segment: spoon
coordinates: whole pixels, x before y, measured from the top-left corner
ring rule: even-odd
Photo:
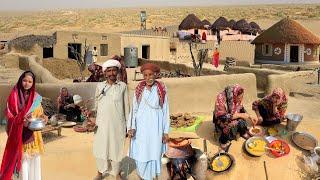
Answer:
[[[220,159],[220,151],[217,159],[217,163],[218,167],[224,166],[223,165],[223,163]]]

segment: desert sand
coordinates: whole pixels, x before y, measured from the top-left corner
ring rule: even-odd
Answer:
[[[184,7],[140,8],[124,8],[118,9],[114,8],[110,9],[72,9],[60,10],[40,11],[18,12],[0,12],[0,39],[14,38],[20,35],[31,34],[51,34],[56,31],[61,30],[86,31],[97,32],[120,32],[140,29],[140,10],[146,10],[147,14],[147,29],[151,29],[151,27],[159,26],[163,27],[173,25],[178,25],[188,14],[193,13],[202,20],[206,19],[213,23],[218,17],[223,16],[229,20],[233,19],[237,21],[243,18],[250,22],[255,20],[264,30],[283,18],[287,16],[297,20],[317,35],[320,35],[320,21],[320,4],[302,4],[296,5],[292,5],[266,5],[244,6],[220,6],[198,7]]]

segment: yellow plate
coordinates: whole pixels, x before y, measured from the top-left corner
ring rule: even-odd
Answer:
[[[248,139],[245,144],[245,147],[248,153],[255,156],[260,156],[264,155],[266,151],[265,146],[266,148],[267,143],[265,139],[261,137],[252,137]]]

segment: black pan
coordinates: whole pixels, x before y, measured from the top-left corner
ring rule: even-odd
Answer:
[[[231,142],[227,148],[226,148],[225,152],[216,153],[211,159],[209,162],[210,163],[209,166],[210,170],[214,171],[212,172],[220,173],[228,171],[233,165],[235,160],[234,159],[228,152],[229,149],[231,145]],[[217,171],[213,169],[211,163],[212,165],[213,160],[214,160],[220,156],[222,155],[223,155],[227,156],[230,160],[230,163],[228,167],[225,169],[221,171]]]

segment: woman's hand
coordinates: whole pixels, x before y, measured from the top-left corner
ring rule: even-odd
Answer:
[[[165,144],[169,141],[169,137],[168,134],[163,134],[162,141],[163,144]]]
[[[258,116],[257,119],[257,124],[261,124],[263,121],[263,120],[262,116]]]
[[[96,123],[96,118],[92,117],[88,117],[88,121],[92,124],[95,125]]]
[[[47,116],[43,114],[43,115],[40,116],[41,119],[42,117],[44,124],[47,124],[48,120],[48,116]]]
[[[128,130],[128,136],[129,138],[133,138],[135,135],[136,130],[135,129],[132,129]]]

